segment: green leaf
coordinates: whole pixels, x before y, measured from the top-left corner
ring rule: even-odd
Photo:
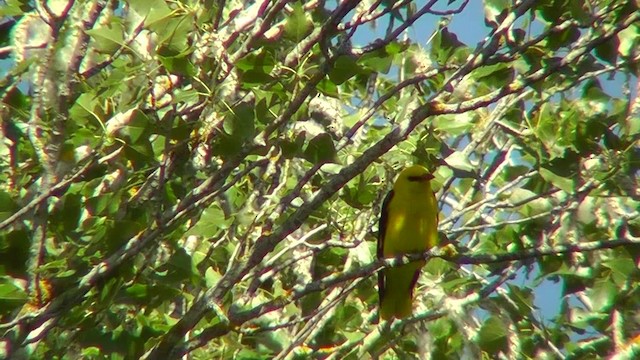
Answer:
[[[337,152],[331,136],[327,133],[322,133],[310,140],[304,151],[304,158],[308,161],[314,164],[331,162],[338,163]]]
[[[289,140],[285,139],[280,140],[279,143],[282,153],[285,158],[290,159],[301,155],[302,151],[305,141],[305,134],[299,133],[296,137],[294,141]]]
[[[637,269],[635,262],[631,255],[624,249],[614,249],[610,258],[603,263],[603,266],[610,269],[612,273],[612,280],[621,287],[627,282],[629,278],[633,276]]]
[[[397,41],[391,41],[385,46],[385,50],[387,54],[392,55],[396,55],[401,53],[405,51],[409,48],[410,45],[405,42]]]
[[[263,93],[259,91],[255,93],[257,96],[256,98],[255,113],[257,121],[261,124],[269,124],[276,119],[276,113],[275,109],[279,104],[277,97],[273,96],[273,94],[267,93]]]
[[[225,115],[222,127],[222,132],[217,136],[213,145],[213,153],[224,157],[234,155],[253,140],[256,132],[255,123],[256,118],[252,104],[246,103],[240,103],[234,108],[229,110]]]
[[[592,288],[588,290],[587,294],[591,301],[592,307],[595,312],[605,313],[609,310],[614,303],[614,300],[619,290],[608,278],[598,278],[594,283]]]
[[[529,217],[548,212],[552,209],[553,206],[550,200],[545,198],[536,197],[536,194],[525,189],[515,189],[512,196],[509,200],[514,204],[518,204],[522,206],[521,213],[525,216]],[[550,214],[539,220],[542,224],[547,221]],[[521,202],[526,201],[526,204]]]
[[[339,95],[338,88],[337,84],[330,80],[330,79],[325,78],[320,81],[316,87],[319,91],[320,91],[325,95],[333,97],[338,97]]]
[[[533,192],[529,190],[521,188],[518,188],[511,191],[509,198],[509,202],[512,204],[518,204],[521,206],[524,202],[528,202],[530,198],[534,198],[536,194]]]
[[[328,74],[330,79],[334,84],[339,85],[343,83],[362,71],[355,58],[351,56],[347,55],[341,55],[334,61],[333,65]]]
[[[568,1],[566,4],[569,8],[571,19],[579,21],[580,25],[587,26],[591,23],[592,19],[592,14],[590,5],[584,2],[578,1]]]
[[[596,313],[582,309],[582,308],[577,307],[572,310],[570,322],[571,326],[581,330],[587,330],[593,328],[596,321],[606,321],[609,316],[608,314]]]
[[[508,85],[513,81],[515,74],[513,69],[503,64],[497,64],[480,67],[472,73],[474,78],[479,82],[486,84],[489,88],[493,89],[498,88],[502,88]]]
[[[169,73],[190,77],[196,76],[197,71],[195,67],[190,60],[190,56],[186,56],[182,54],[178,56],[158,56],[159,60]]]
[[[308,18],[301,2],[297,2],[292,5],[293,10],[290,15],[289,15],[285,24],[285,36],[290,39],[297,42],[305,38],[313,26],[311,22]]]
[[[218,232],[227,228],[233,219],[227,219],[221,208],[216,203],[210,207],[204,210],[204,211],[197,223],[185,233],[185,236],[196,235],[208,238],[216,236]]]
[[[491,316],[483,323],[479,333],[478,342],[483,351],[489,354],[496,354],[503,351],[507,351],[508,347],[508,330],[504,323],[496,316]]]
[[[544,1],[540,1],[536,3],[536,7],[538,11],[544,20],[549,23],[557,23],[562,16],[566,14],[567,10],[564,6],[565,4],[565,0],[548,0]]]
[[[509,9],[512,1],[506,0],[484,0],[484,5],[485,25],[495,29],[501,24],[509,13]]]
[[[270,73],[273,69],[277,63],[272,53],[268,51],[263,50],[261,51],[255,51],[248,54],[240,59],[236,62],[235,67],[243,71],[247,71],[252,70],[260,71],[266,73]]]
[[[7,302],[16,302],[21,303],[25,302],[28,298],[27,294],[19,287],[15,285],[11,278],[1,277],[0,280],[0,303]]]
[[[355,208],[361,209],[369,205],[378,197],[380,188],[364,178],[364,173],[353,181],[349,182],[343,189],[343,198],[346,203]]]
[[[240,73],[243,88],[251,88],[258,84],[272,83],[274,79],[270,74],[275,67],[276,61],[272,53],[267,51],[261,51],[259,52],[252,52],[240,59],[236,65],[238,69],[242,70]]]
[[[84,30],[88,35],[92,37],[95,42],[95,49],[100,52],[108,54],[112,54],[124,44],[124,27],[120,19],[116,17],[111,17],[108,24],[104,24],[94,29]]]
[[[439,258],[431,258],[426,264],[424,268],[425,273],[431,274],[437,277],[441,276],[450,272],[454,269],[453,264],[443,259]]]
[[[60,211],[63,227],[66,232],[70,233],[74,231],[78,228],[80,218],[83,208],[83,197],[79,194],[68,193],[63,199],[63,205]]]
[[[520,65],[516,67],[524,73],[528,73],[533,72],[539,70],[542,66],[542,61],[547,55],[548,50],[544,47],[536,46],[530,46],[520,54],[523,60],[525,65]]]
[[[552,32],[546,39],[546,50],[557,50],[562,47],[566,47],[571,46],[574,42],[580,38],[580,32],[577,28],[573,27],[569,27],[561,31]]]
[[[133,285],[126,288],[125,291],[128,297],[139,299],[144,299],[148,297],[149,293],[149,287],[148,285],[140,284],[133,284]]]
[[[471,172],[473,172],[475,168],[471,163],[466,155],[459,151],[455,151],[445,159],[445,162],[451,167],[455,169]]]
[[[501,174],[504,178],[505,181],[508,182],[512,181],[521,176],[525,174],[529,171],[529,167],[522,165],[515,165],[513,166],[506,166],[502,172]]]
[[[640,26],[634,24],[619,32],[617,36],[619,44],[618,49],[619,54],[625,57],[632,56],[634,50],[639,46],[640,42]]]
[[[325,277],[335,272],[339,272],[344,269],[344,265],[347,259],[348,252],[346,249],[338,248],[328,248],[318,252],[313,263],[312,273],[315,278]]]
[[[17,208],[17,204],[7,192],[0,190],[0,221],[2,221],[9,217],[14,213]]]
[[[548,182],[552,184],[565,192],[572,193],[575,188],[575,179],[568,178],[560,176],[549,170],[545,168],[540,168],[539,171],[540,175]]]
[[[198,273],[192,261],[191,256],[188,255],[184,249],[180,248],[175,250],[175,251],[166,263],[168,272],[166,279],[169,280],[175,280],[190,279],[192,275]]]
[[[73,120],[79,124],[83,124],[88,122],[91,120],[95,121],[100,119],[100,116],[98,114],[99,102],[95,95],[88,93],[83,93],[76,99],[74,103],[69,110],[69,115]]]
[[[534,131],[537,136],[545,146],[545,147],[551,154],[551,158],[559,157],[564,154],[564,148],[563,148],[557,144],[558,138],[563,135],[559,131],[559,122],[557,118],[558,109],[556,105],[545,103],[540,107],[539,113],[534,118],[532,122],[534,126]]]
[[[525,287],[520,287],[509,284],[508,286],[510,298],[510,302],[511,301],[517,306],[519,311],[519,315],[524,316],[531,313],[534,308],[534,294],[532,289]]]
[[[0,9],[0,18],[8,18],[21,15],[26,11],[30,10],[26,3],[26,1],[22,0],[6,0],[3,5]]]
[[[176,89],[173,94],[174,94],[173,103],[177,104],[181,103],[190,104],[196,103],[200,98],[200,93],[195,89]],[[174,139],[180,137],[185,138],[187,134],[181,133],[180,129],[174,127],[169,135],[173,137]],[[189,130],[190,128],[184,124],[182,124],[182,131]]]
[[[206,286],[210,288],[216,286],[216,285],[222,277],[222,275],[217,271],[216,271],[211,267],[209,267],[205,272],[205,278]]]
[[[166,17],[160,19],[156,22],[149,25],[149,28],[157,33],[157,42],[158,46],[156,50],[157,54],[164,56],[184,56],[193,51],[189,42],[190,35],[195,31],[193,20],[193,16],[187,13],[180,16],[174,16],[178,13],[173,13]]]
[[[144,136],[149,125],[149,120],[147,116],[141,111],[136,109],[131,116],[130,120],[126,123],[128,124],[122,128],[120,133],[122,137],[127,143],[131,144],[135,144],[139,142]]]
[[[373,52],[366,53],[358,60],[358,64],[366,68],[368,68],[376,72],[381,73],[387,74],[391,68],[393,57],[394,56],[389,54],[383,49],[379,49]]]
[[[3,105],[9,107],[12,113],[17,117],[24,119],[28,119],[28,113],[31,103],[31,98],[22,92],[19,87],[12,87],[6,91],[3,100]],[[14,134],[7,134],[6,136],[10,138],[14,138],[17,136]],[[9,122],[9,119],[5,118],[5,121]],[[14,123],[13,126],[17,126]],[[6,131],[10,129],[6,129]]]
[[[234,358],[235,358],[239,360],[265,360],[273,358],[273,355],[269,353],[257,352],[246,348],[242,348],[240,351],[234,354]]]
[[[265,84],[273,82],[276,79],[269,74],[261,71],[253,70],[249,70],[241,74],[240,78],[242,82],[241,86],[246,89],[250,89],[256,86],[256,85]]]
[[[144,21],[145,25],[149,27],[153,30],[164,30],[157,24],[160,22],[170,17],[172,12],[165,1],[161,0],[132,0],[128,2],[131,7]]]
[[[103,215],[106,210],[111,202],[112,195],[106,194],[105,195],[101,195],[93,197],[87,198],[85,201],[85,208],[94,216]]]
[[[155,163],[153,149],[152,145],[147,137],[141,137],[136,143],[126,147],[125,149],[125,153],[127,157],[132,163],[133,167],[138,170],[145,167],[151,163]]]
[[[89,347],[83,348],[81,353],[83,357],[89,357],[93,358],[95,357],[99,357],[103,354],[101,348],[99,347],[91,346]]]
[[[458,40],[457,35],[451,32],[445,27],[437,31],[437,32],[433,39],[430,52],[433,59],[439,64],[443,65],[448,63],[450,58],[460,49],[464,50],[466,49],[466,45]],[[456,59],[458,61],[463,61],[466,57],[465,53],[463,50]]]
[[[610,64],[611,65],[615,65],[617,61],[618,56],[619,38],[614,36],[606,40],[595,47],[594,52],[597,57],[602,60]]]
[[[241,142],[249,140],[253,138],[255,134],[255,118],[254,109],[249,103],[241,103],[225,115],[223,125],[223,129],[226,134],[230,136],[233,141]]]
[[[460,135],[464,133],[469,131],[474,125],[477,120],[477,114],[473,114],[472,112],[467,112],[462,114],[456,115],[442,115],[435,117],[433,121],[433,125],[437,130],[445,132],[451,135]]]

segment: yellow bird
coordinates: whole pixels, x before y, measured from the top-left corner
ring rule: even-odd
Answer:
[[[379,221],[379,231],[377,247],[377,258],[391,258],[410,253],[421,253],[437,245],[439,240],[437,231],[438,211],[436,199],[430,183],[433,176],[425,167],[414,165],[403,170],[399,175],[393,187],[384,200]],[[402,319],[412,314],[412,308],[413,290],[425,261],[421,260],[397,267],[382,269],[378,275],[378,286],[380,305],[380,317],[386,321],[394,318]]]

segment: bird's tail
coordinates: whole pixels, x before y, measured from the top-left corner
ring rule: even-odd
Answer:
[[[404,265],[394,268],[384,269],[385,283],[384,293],[380,302],[380,317],[384,320],[389,320],[393,318],[402,319],[412,314],[412,306],[413,290],[418,278],[420,269],[425,262],[415,262]]]
[[[390,320],[394,318],[402,319],[411,315],[412,313],[412,298],[409,296],[404,296],[402,297],[387,297],[383,298],[381,303],[380,310],[380,315],[381,319],[386,320]]]

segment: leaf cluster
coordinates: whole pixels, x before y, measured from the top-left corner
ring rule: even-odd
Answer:
[[[257,358],[418,358],[428,353],[434,358],[508,358],[629,356],[638,351],[639,234],[640,104],[637,92],[640,13],[635,2],[484,1],[484,38],[476,45],[466,43],[451,23],[471,6],[469,1],[240,2],[138,0],[55,2],[6,1],[1,10],[0,58],[4,60],[0,89],[0,327],[3,340],[0,357],[63,358]],[[414,317],[391,323],[378,323],[375,271],[398,263],[374,260],[379,206],[399,170],[415,162],[432,169],[440,211],[440,235],[460,252],[429,259],[416,288]],[[412,29],[430,29],[429,39],[403,37]],[[360,40],[360,32],[379,31],[381,38]]]

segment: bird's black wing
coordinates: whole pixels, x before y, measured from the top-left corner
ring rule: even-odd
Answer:
[[[386,196],[382,205],[381,212],[379,220],[378,232],[377,251],[377,258],[379,259],[384,258],[384,239],[386,231],[388,219],[388,207],[391,200],[393,196],[393,189]],[[381,304],[384,293],[385,287],[385,283],[384,274],[382,270],[378,272],[378,284],[379,300]]]
[[[388,219],[388,207],[394,193],[393,190],[390,190],[383,201],[381,212],[379,220],[378,233],[377,252],[377,256],[379,259],[384,257],[383,251],[384,247],[384,238],[386,231]]]

